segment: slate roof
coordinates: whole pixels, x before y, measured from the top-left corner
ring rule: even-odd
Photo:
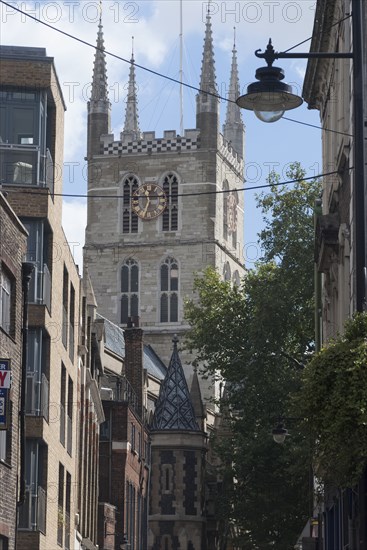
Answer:
[[[105,348],[124,360],[125,357],[125,349],[124,330],[107,319],[98,314],[97,315],[97,319],[101,319],[104,321],[105,339]],[[143,345],[143,368],[146,369],[149,374],[161,381],[163,380],[167,371],[167,367],[158,356],[150,345]]]
[[[173,340],[174,347],[169,366],[165,377],[161,385],[158,399],[156,405],[151,427],[152,431],[170,430],[189,431],[201,431],[197,423],[194,410],[186,380],[180,359],[178,354],[177,345],[178,340],[176,336]]]

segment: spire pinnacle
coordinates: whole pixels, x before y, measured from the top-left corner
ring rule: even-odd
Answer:
[[[236,41],[236,29],[234,26],[234,42],[232,52],[232,60],[230,76],[230,81],[228,95],[228,100],[225,124],[223,126],[223,132],[224,138],[228,141],[230,141],[234,150],[243,157],[244,127],[241,110],[235,102],[240,95],[240,87],[238,73]]]
[[[204,42],[204,46],[202,64],[200,85],[200,89],[203,91],[212,93],[216,94],[217,91],[214,56],[213,45],[212,30],[211,17],[208,3],[208,10],[206,18],[206,26]]]
[[[91,101],[92,103],[99,102],[108,102],[107,74],[106,65],[106,60],[104,43],[103,30],[101,16],[101,12],[100,13],[95,56],[92,81]],[[101,10],[101,4],[99,9]]]
[[[199,431],[194,409],[190,393],[177,349],[178,338],[176,334],[173,339],[173,351],[166,375],[161,385],[158,399],[156,405],[151,428],[153,431],[160,430]]]
[[[136,81],[135,77],[134,42],[134,38],[132,35],[132,51],[130,63],[130,68],[127,99],[126,106],[124,129],[121,135],[121,140],[125,142],[128,141],[135,141],[141,139],[141,134],[139,126],[138,114]]]

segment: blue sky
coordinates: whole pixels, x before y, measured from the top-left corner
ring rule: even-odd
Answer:
[[[264,63],[255,57],[254,50],[265,49],[270,36],[277,51],[286,50],[312,35],[315,0],[302,0],[295,2],[285,0],[217,2],[213,0],[210,4],[219,92],[223,96],[228,88],[232,45],[235,25],[241,91],[254,79],[255,70]],[[86,121],[87,103],[94,56],[93,50],[28,19],[9,7],[1,5],[2,44],[46,47],[48,56],[53,56],[67,104],[65,123],[64,193],[86,194],[86,170],[84,158],[86,153]],[[130,58],[133,35],[135,58],[137,63],[175,78],[179,78],[179,23],[180,3],[174,0],[141,1],[102,0],[103,21],[106,49],[123,57]],[[278,170],[283,180],[289,162],[300,161],[310,177],[321,172],[321,132],[316,129],[283,120],[273,124],[261,123],[251,112],[243,111],[246,126],[245,175],[245,187],[264,184],[271,168]],[[163,136],[163,130],[180,129],[179,86],[137,68],[140,126],[142,131],[155,130],[157,136]],[[27,1],[11,2],[11,5],[95,45],[99,10],[99,0]],[[199,84],[207,3],[196,0],[183,0],[184,60],[184,80],[195,87]],[[108,57],[108,73],[112,111],[112,125],[116,138],[122,128],[124,118],[128,64]],[[84,199],[68,199],[64,201],[63,217],[65,230],[76,254],[76,261],[80,264],[86,211]],[[244,260],[249,267],[259,254],[256,244],[257,234],[262,225],[261,214],[256,208],[253,191],[245,191],[245,241]],[[286,74],[286,81],[293,84],[297,92],[301,93],[306,62],[302,60],[282,60],[281,64]],[[184,90],[184,128],[195,128],[195,91]],[[301,122],[319,125],[318,113],[303,106],[287,115]],[[294,51],[308,51],[310,41]],[[222,101],[221,110],[223,124],[226,104]]]

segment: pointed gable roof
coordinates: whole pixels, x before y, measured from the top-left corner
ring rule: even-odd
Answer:
[[[177,347],[178,339],[176,335],[173,340],[174,347],[167,373],[162,383],[153,418],[151,429],[153,431],[169,430],[190,431],[200,431],[199,427],[196,421],[195,414],[190,394],[178,352]]]
[[[236,99],[240,96],[240,85],[238,73],[237,56],[237,52],[235,42],[232,51],[232,59],[228,97],[229,101],[227,105],[226,120],[225,125],[237,123],[243,124],[242,115],[240,107],[235,103]]]

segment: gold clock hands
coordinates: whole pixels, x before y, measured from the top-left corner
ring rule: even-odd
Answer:
[[[144,217],[146,214],[150,203],[150,199],[148,195],[147,198],[147,202],[144,210],[142,214]]]

